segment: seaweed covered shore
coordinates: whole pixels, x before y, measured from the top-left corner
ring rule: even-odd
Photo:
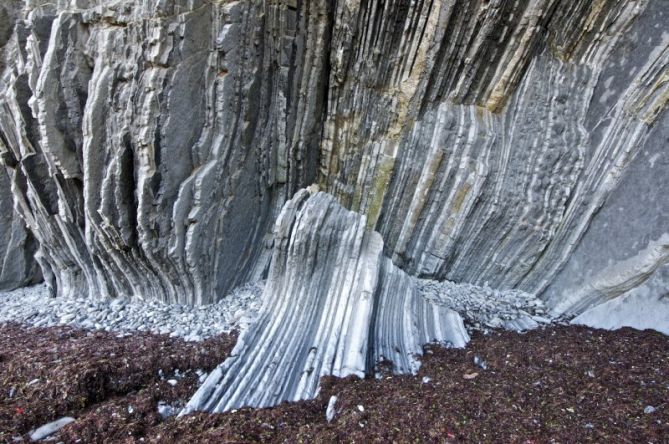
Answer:
[[[669,442],[669,338],[656,332],[625,329],[614,331],[595,330],[582,327],[552,327],[521,334],[510,332],[476,333],[466,349],[429,348],[418,376],[384,375],[381,379],[329,378],[323,382],[319,397],[315,400],[281,405],[271,409],[245,409],[214,415],[199,413],[179,418],[173,415],[195,390],[205,374],[227,357],[236,339],[234,335],[223,335],[197,343],[142,332],[132,335],[74,329],[69,327],[28,328],[15,324],[0,325],[0,442],[28,442],[31,431],[44,424],[66,416],[76,419],[52,436],[55,442],[327,442],[641,442]],[[326,419],[327,404],[331,404],[331,422]]]

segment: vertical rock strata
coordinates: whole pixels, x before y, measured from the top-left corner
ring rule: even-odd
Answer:
[[[39,282],[41,278],[39,267],[34,257],[38,246],[31,232],[27,230],[24,222],[15,210],[9,177],[5,171],[0,171],[0,221],[0,290],[10,290]]]
[[[379,359],[390,359],[398,372],[415,371],[422,344],[435,340],[461,346],[467,340],[460,316],[433,299],[422,298],[416,276],[540,294],[555,315],[601,320],[614,310],[620,319],[635,301],[667,311],[666,289],[669,284],[669,219],[667,142],[669,123],[669,0],[246,0],[8,0],[0,8],[0,158],[7,174],[0,174],[0,253],[3,257],[0,286],[20,286],[36,278],[33,256],[52,290],[59,296],[136,297],[191,304],[212,303],[237,285],[269,273],[263,311],[255,326],[241,337],[234,354],[212,375],[188,407],[221,411],[243,405],[264,406],[314,396],[320,375],[372,374]],[[637,309],[634,325],[662,318]],[[325,193],[297,191],[316,182]],[[507,320],[518,327],[533,321],[529,318]]]
[[[0,290],[9,290],[35,283],[42,277],[34,256],[37,249],[37,244],[31,232],[27,228],[24,222],[14,208],[14,202],[9,175],[3,169],[0,173],[0,259]],[[16,19],[19,1],[9,0],[0,5],[0,73],[5,69],[5,48],[11,39],[13,26]],[[0,152],[6,150],[4,141],[0,136]],[[0,75],[0,92],[5,88]]]
[[[369,224],[383,235],[387,253],[397,265],[414,275],[539,292],[549,286],[630,164],[643,147],[650,131],[668,103],[669,43],[666,38],[667,1],[656,2],[647,14],[648,2],[604,1],[472,1],[460,2],[434,1],[396,2],[347,2],[340,8],[333,34],[332,75],[321,161],[321,184],[345,205],[368,216]],[[639,17],[657,14],[655,25],[639,29]]]
[[[324,375],[340,376],[374,374],[376,362],[386,359],[393,362],[397,372],[415,372],[420,364],[417,360],[425,343],[437,342],[463,347],[469,339],[460,316],[451,310],[422,298],[412,277],[408,276],[382,255],[383,242],[379,234],[367,230],[365,218],[340,206],[331,195],[323,193],[312,194],[302,189],[286,205],[277,219],[272,263],[258,320],[252,327],[241,335],[231,356],[211,374],[188,404],[184,413],[196,410],[220,412],[245,406],[261,407],[277,405],[282,402],[312,398],[317,392],[319,380]]]
[[[5,58],[12,63],[5,73],[0,106],[0,137],[22,214],[40,242],[40,261],[48,282],[59,295],[89,294],[102,297],[133,296],[196,304],[211,302],[266,268],[268,255],[264,240],[281,205],[303,184],[315,179],[324,95],[327,81],[328,4],[325,0],[305,2],[298,13],[293,2],[216,2],[197,0],[79,2],[27,2],[25,15],[17,24]]]
[[[590,223],[629,169],[667,109],[669,48],[665,27],[669,1],[514,0],[510,1],[383,0],[299,1],[112,0],[26,1],[13,4],[14,33],[3,32],[5,68],[0,103],[0,141],[20,213],[40,243],[39,259],[48,281],[59,295],[137,296],[189,303],[208,303],[266,270],[271,240],[268,234],[282,204],[298,190],[316,180],[344,206],[367,216],[368,226],[383,235],[385,255],[411,275],[542,293],[557,299],[577,276],[572,274],[551,287],[586,233],[602,229]],[[669,230],[666,224],[639,236],[657,239]],[[621,259],[627,259],[645,248],[638,244]]]

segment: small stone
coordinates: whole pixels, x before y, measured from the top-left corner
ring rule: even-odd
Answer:
[[[334,418],[336,412],[335,411],[335,407],[337,400],[337,396],[332,396],[330,397],[326,411],[326,419],[329,424]]]
[[[357,408],[359,412],[364,412],[365,409],[364,408],[362,405],[358,405]]]
[[[76,316],[76,314],[72,313],[68,314],[67,314],[61,317],[60,318],[60,323],[68,323],[72,321]]]
[[[473,361],[475,365],[476,365],[482,369],[486,371],[488,367],[486,361],[484,361],[481,357],[477,356],[475,356]]]
[[[71,417],[64,417],[60,419],[44,425],[30,433],[30,438],[34,441],[38,441],[48,437],[56,432],[66,425],[71,423],[75,421],[75,419]]]
[[[426,376],[425,375],[422,379],[422,383],[424,384],[428,384],[432,379],[430,377]]]
[[[656,410],[656,408],[652,406],[649,405],[644,408],[644,413],[647,414],[651,414],[655,412]]]
[[[196,370],[196,372],[198,378],[198,382],[201,384],[205,381],[208,375],[208,373],[200,369]]]
[[[175,415],[178,413],[178,409],[165,403],[161,401],[158,405],[157,409],[162,418],[167,418]]]

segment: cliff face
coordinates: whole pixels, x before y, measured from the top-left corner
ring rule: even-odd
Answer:
[[[38,239],[45,277],[59,295],[86,293],[103,296],[140,296],[184,303],[208,303],[266,268],[265,238],[282,203],[303,184],[314,180],[327,79],[325,46],[328,38],[326,2],[309,2],[301,10],[264,2],[147,2],[49,3],[42,7],[28,1],[22,20],[17,23],[6,59],[12,62],[6,73],[0,125],[11,175],[22,187],[16,191],[22,214]]]
[[[38,282],[42,277],[37,263],[34,258],[37,248],[37,244],[32,234],[26,227],[24,222],[14,208],[14,199],[12,193],[12,185],[9,174],[3,169],[0,173],[0,246],[0,290],[9,290]],[[9,1],[0,6],[0,73],[4,70],[5,64],[4,49],[10,40],[18,9],[18,2]],[[0,136],[0,152],[4,146],[4,140]],[[0,80],[0,91],[4,84]]]
[[[669,0],[575,0],[450,1],[442,0],[286,0],[266,1],[152,0],[144,2],[116,0],[26,1],[10,14],[18,18],[4,48],[5,70],[0,83],[0,145],[18,211],[39,243],[39,260],[46,279],[59,295],[137,296],[189,303],[213,302],[234,286],[267,272],[272,244],[271,229],[283,204],[299,189],[315,182],[347,209],[365,215],[367,227],[382,235],[384,256],[409,275],[539,293],[557,313],[575,315],[609,299],[628,296],[659,304],[669,284],[669,202],[662,191],[668,184],[669,30],[666,25]]]
[[[638,220],[639,231],[622,236],[635,239],[624,246],[605,241],[608,258],[595,246],[579,253],[578,263],[617,260],[636,254],[650,243],[662,243],[665,253],[647,260],[646,268],[658,269],[666,260],[666,242],[659,239],[667,230],[667,199],[646,187],[652,209],[603,220],[593,218],[623,178],[655,173],[667,180],[660,163],[627,168],[644,148],[663,158],[662,136],[650,133],[661,118],[669,97],[665,2],[479,2],[416,2],[376,9],[382,2],[347,2],[353,10],[336,23],[332,47],[343,48],[341,61],[335,58],[321,160],[321,182],[348,207],[368,215],[370,223],[386,240],[386,254],[404,269],[415,275],[538,292],[557,297],[583,270],[574,269],[551,287],[557,272],[568,262],[586,232],[603,240],[602,233]],[[346,37],[337,33],[337,26],[350,30]]]

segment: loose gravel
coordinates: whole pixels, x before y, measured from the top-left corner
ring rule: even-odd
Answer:
[[[260,307],[264,281],[239,287],[215,304],[196,307],[176,304],[169,305],[158,301],[125,300],[121,299],[101,300],[87,298],[67,299],[50,297],[46,285],[41,285],[0,293],[0,325],[12,322],[34,327],[47,327],[65,325],[82,328],[118,332],[122,335],[135,331],[142,331],[182,338],[188,341],[198,341],[235,330],[243,331],[253,321]]]
[[[174,304],[170,305],[157,301],[125,300],[121,299],[103,300],[88,298],[67,299],[50,297],[46,285],[41,285],[0,293],[0,324],[14,322],[33,327],[47,327],[65,325],[81,328],[118,332],[123,335],[135,331],[142,331],[182,338],[188,341],[198,341],[235,330],[243,331],[254,321],[260,307],[264,281],[240,286],[216,304],[197,307]],[[531,294],[515,290],[502,291],[475,285],[417,279],[422,296],[457,311],[464,319],[466,328],[471,332],[500,328],[519,331],[532,329],[553,322],[546,316],[547,310],[542,301]]]
[[[423,297],[446,306],[459,313],[462,317],[468,330],[472,331],[479,330],[486,331],[490,329],[502,328],[515,331],[530,330],[554,321],[547,316],[548,310],[545,306],[543,301],[532,294],[517,290],[497,290],[490,287],[444,281],[440,282],[432,280],[418,279],[418,286]]]

